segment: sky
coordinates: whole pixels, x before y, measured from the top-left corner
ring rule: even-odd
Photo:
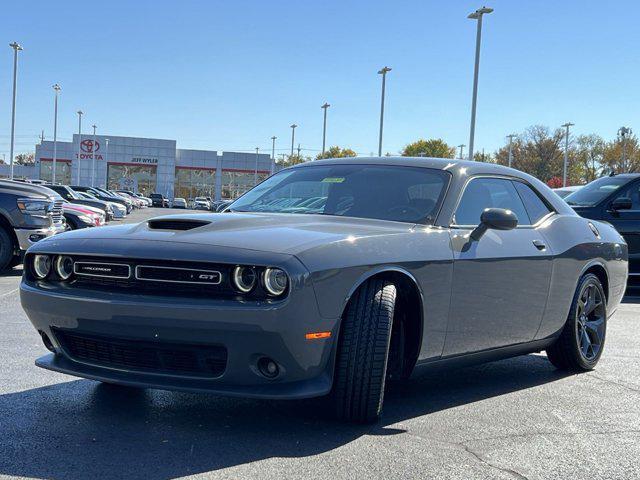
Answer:
[[[329,102],[327,144],[348,147],[365,156],[377,151],[381,78],[376,71],[388,64],[383,152],[395,153],[418,138],[441,138],[451,145],[468,144],[476,25],[467,15],[483,4],[466,1],[235,0],[231,1],[136,1],[82,2],[66,1],[10,2],[4,9],[0,40],[6,44],[0,55],[0,155],[9,153],[13,52],[8,43],[20,42],[16,126],[16,153],[32,151],[42,129],[46,139],[53,139],[53,83],[60,83],[58,139],[68,141],[78,129],[76,110],[84,110],[83,131],[95,123],[99,134],[176,139],[178,147],[227,151],[271,150],[271,136],[277,136],[276,154],[290,151],[292,122],[297,124],[296,139],[306,155],[315,155],[322,147],[322,103]],[[484,17],[475,144],[477,151],[493,151],[506,143],[505,136],[540,123],[554,128],[570,120],[575,134],[594,133],[612,139],[621,125],[638,126],[640,63],[638,59],[640,1],[486,0],[495,11]]]

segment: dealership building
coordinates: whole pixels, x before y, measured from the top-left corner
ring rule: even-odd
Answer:
[[[98,136],[86,135],[80,136],[76,134],[71,142],[57,142],[56,157],[56,183],[105,187],[109,189],[125,189],[147,194],[155,192],[160,193],[171,199],[175,197],[190,198],[206,196],[216,199],[236,198],[272,173],[275,166],[269,154],[263,154],[184,149],[177,149],[175,140],[113,136],[103,135]],[[13,175],[50,181],[52,177],[54,141],[43,141],[36,146],[34,167],[20,167]],[[6,164],[0,171],[0,176],[6,176],[9,168]]]

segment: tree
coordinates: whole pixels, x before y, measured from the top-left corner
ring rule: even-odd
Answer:
[[[5,162],[4,158],[0,158],[0,165],[2,165],[6,164],[6,160]]]
[[[35,153],[31,152],[29,153],[25,153],[16,155],[15,157],[15,161],[14,163],[18,165],[33,165],[35,162]]]
[[[613,170],[619,173],[624,171],[623,158],[623,143],[621,138],[616,139],[607,143],[604,148],[603,155],[603,159],[602,163],[605,170],[609,171]],[[638,139],[634,134],[625,138],[626,145],[624,149],[626,152],[626,170],[630,172],[640,171],[640,148]]]
[[[294,154],[295,155],[290,155],[278,163],[280,165],[284,168],[299,164],[310,160],[310,158],[308,157],[304,157],[300,155]]]
[[[316,157],[317,160],[327,158],[335,158],[354,157],[358,156],[356,152],[349,148],[342,148],[338,146],[332,146],[322,154],[322,153],[318,154]]]
[[[570,161],[572,165],[571,172],[576,174],[579,178],[577,183],[589,183],[602,175],[603,166],[606,143],[603,138],[595,134],[581,135],[577,137],[574,155],[570,155]]]
[[[451,147],[441,139],[431,139],[427,140],[421,139],[419,140],[407,145],[402,152],[402,156],[419,156],[441,158],[454,158],[456,151],[455,147]]]
[[[495,157],[494,157],[490,154],[485,153],[482,151],[478,152],[474,152],[474,160],[479,162],[490,163],[495,163]]]

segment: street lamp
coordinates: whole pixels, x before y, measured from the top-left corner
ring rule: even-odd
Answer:
[[[326,103],[320,107],[324,110],[323,117],[323,129],[322,150],[322,155],[323,157],[325,152],[326,138],[326,132],[327,114],[327,110],[330,106],[331,105],[325,102]]]
[[[14,180],[14,146],[15,124],[16,97],[17,95],[17,68],[18,52],[24,49],[16,42],[14,42],[8,45],[14,50],[13,75],[12,106],[11,134],[10,143],[10,180]]]
[[[92,155],[92,161],[91,186],[95,188],[95,165],[97,145],[96,136],[96,131],[97,127],[94,123],[94,125],[92,125],[93,130],[93,134]]]
[[[632,134],[632,129],[628,127],[622,126],[618,131],[618,136],[621,138],[623,150],[622,161],[622,165],[623,173],[627,171],[626,158],[626,143],[627,137]]]
[[[255,158],[255,162],[254,181],[254,186],[257,185],[257,181],[258,165],[259,151],[259,147],[256,147],[255,149],[256,153]]]
[[[575,124],[568,122],[562,125],[566,130],[565,137],[565,150],[564,154],[563,175],[563,187],[567,187],[567,177],[568,159],[569,137],[569,128]]]
[[[515,138],[518,136],[514,134],[510,134],[506,136],[509,140],[508,160],[508,166],[511,167],[512,167],[512,144],[513,138]]]
[[[52,164],[52,184],[56,184],[56,172],[57,150],[57,123],[58,101],[58,97],[61,87],[57,83],[52,86],[55,92],[54,107],[54,144]]]
[[[275,169],[275,142],[277,138],[276,136],[272,136],[271,138],[272,142],[272,151],[271,164],[270,173],[273,174]]]
[[[296,124],[292,124],[290,127],[292,130],[291,149],[291,157],[293,157],[294,151],[294,146],[295,132],[295,128],[297,128],[297,126]]]
[[[387,73],[392,70],[390,67],[385,66],[380,71],[379,69],[378,74],[382,75],[382,84],[381,101],[380,122],[379,135],[378,156],[382,156],[382,143],[383,131],[384,111],[385,97],[386,75]]]
[[[82,118],[83,112],[79,109],[77,113],[78,115],[78,141],[77,176],[77,184],[80,185],[81,158],[82,150]]]
[[[457,146],[460,150],[459,157],[462,161],[463,157],[463,150],[466,145],[462,144],[461,144]]]
[[[481,41],[482,19],[483,15],[493,12],[493,8],[483,7],[470,14],[469,14],[467,18],[477,20],[476,48],[475,53],[474,79],[473,83],[472,104],[469,147],[469,159],[473,161],[474,149],[475,123],[476,115],[477,94],[480,52]]]

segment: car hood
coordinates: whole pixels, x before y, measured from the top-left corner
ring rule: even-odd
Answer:
[[[224,247],[294,255],[315,246],[358,239],[365,237],[405,234],[413,229],[414,225],[406,223],[320,215],[298,214],[229,213],[222,214],[206,214],[170,215],[154,218],[139,224],[112,226],[97,229],[69,232],[62,237],[58,237],[55,241],[72,240],[96,240],[109,242],[121,240],[181,243]],[[175,228],[187,222],[199,223],[194,228],[183,230]]]

